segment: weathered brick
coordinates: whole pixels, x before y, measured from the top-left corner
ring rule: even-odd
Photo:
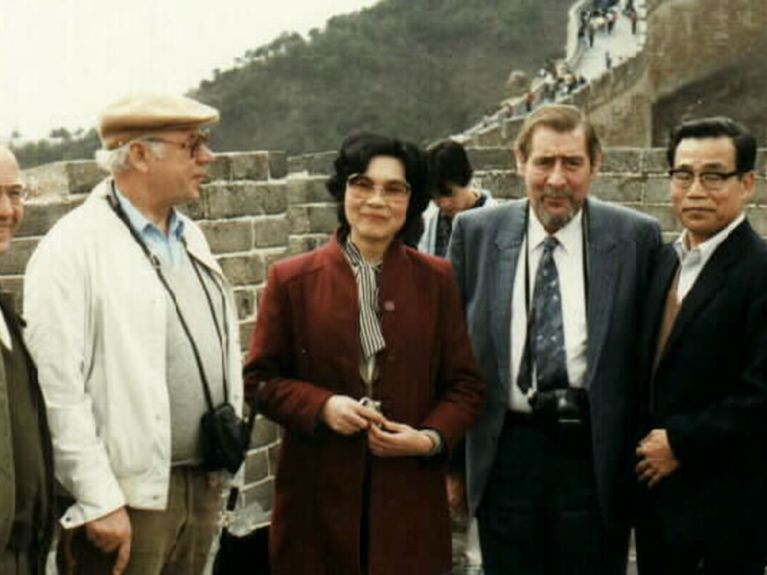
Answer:
[[[205,218],[205,206],[204,204],[206,195],[211,184],[207,185],[203,186],[200,199],[195,201],[190,202],[176,206],[179,211],[191,219],[197,221]]]
[[[264,258],[259,254],[253,253],[246,255],[219,256],[218,260],[226,276],[232,284],[236,286],[258,284],[265,280],[265,271]]]
[[[39,242],[39,238],[18,238],[13,240],[10,248],[7,253],[0,255],[0,275],[23,275],[26,267],[27,262]]]
[[[288,211],[288,218],[290,225],[290,230],[291,234],[319,233],[330,233],[335,230],[338,224],[337,215],[337,208],[335,204],[310,204],[306,205],[289,206]]]
[[[245,463],[244,481],[246,485],[248,484],[257,482],[267,478],[269,473],[269,469],[267,455],[268,455],[266,450],[252,450],[247,455]]]
[[[638,210],[658,219],[662,230],[665,232],[677,232],[681,231],[681,227],[674,216],[672,211],[670,205],[642,205],[637,207]]]
[[[498,147],[476,147],[466,148],[470,163],[474,171],[483,170],[515,170],[515,161],[513,152],[511,148],[506,146],[500,146]]]
[[[211,181],[226,181],[231,180],[231,160],[229,154],[216,154],[216,158],[214,162],[208,166],[207,170]]]
[[[763,205],[767,204],[767,181],[763,176],[759,176],[756,180],[756,186],[754,195],[753,202],[758,205]]]
[[[46,234],[55,223],[64,215],[81,204],[84,200],[83,196],[69,197],[53,202],[48,201],[32,200],[26,203],[24,211],[24,218],[21,226],[17,233],[17,237],[30,236],[40,236]]]
[[[256,293],[253,288],[239,288],[234,290],[235,303],[240,321],[241,320],[248,320],[252,319],[255,309]]]
[[[270,179],[278,179],[285,178],[288,172],[287,159],[287,154],[283,151],[269,151],[269,175]]]
[[[230,153],[229,157],[231,164],[231,178],[234,180],[269,180],[269,153],[260,151],[258,152],[240,152]]]
[[[325,176],[294,176],[287,178],[287,195],[289,205],[326,202],[334,200],[325,186],[327,179]]]
[[[666,174],[668,170],[668,164],[666,158],[665,149],[659,148],[652,149],[643,149],[641,155],[641,170],[646,173],[653,173]]]
[[[306,235],[290,235],[288,243],[288,254],[295,255],[313,250],[327,243],[330,234],[308,234]]]
[[[254,448],[266,447],[272,444],[278,440],[277,425],[271,421],[262,416],[258,416],[255,422],[251,437],[251,446]]]
[[[254,219],[254,244],[256,248],[284,246],[287,244],[290,225],[286,217],[280,217],[269,216],[265,217]]]
[[[278,467],[281,448],[281,444],[277,444],[272,446],[268,448],[268,457],[270,473],[272,476],[276,475],[277,469]]]
[[[644,201],[649,204],[662,203],[670,203],[669,178],[667,177],[648,177],[645,183]]]
[[[496,198],[517,198],[524,197],[526,193],[523,179],[518,175],[514,173],[506,171],[492,171],[488,172],[480,172],[475,174],[474,181],[478,187],[489,191]]]
[[[237,220],[235,221],[210,221],[200,222],[200,226],[206,237],[213,253],[217,254],[231,252],[240,252],[252,249],[254,240],[254,233],[253,229],[254,225],[252,220]]]
[[[642,157],[641,150],[634,148],[625,148],[615,147],[606,150],[600,170],[603,173],[640,173]]]
[[[759,207],[751,207],[746,211],[751,224],[760,235],[767,236],[767,208]]]
[[[93,160],[79,160],[75,161],[57,162],[25,170],[24,175],[36,196],[48,197],[57,196],[66,196],[72,194],[83,194],[88,192],[100,181],[105,177],[106,173],[101,170]]]
[[[637,202],[641,200],[643,187],[643,178],[635,176],[601,175],[596,179],[592,185],[591,192],[597,197],[605,201],[626,202]]]
[[[273,505],[274,489],[274,482],[270,479],[266,479],[254,485],[245,487],[241,492],[244,499],[244,504],[247,506],[255,504],[259,506],[263,511],[267,512],[271,511]]]
[[[287,209],[286,187],[284,183],[273,183],[233,182],[227,184],[215,183],[205,187],[203,201],[205,208],[205,215],[207,219],[219,219],[243,216],[250,216],[282,213]]]
[[[243,352],[247,352],[250,348],[252,337],[253,332],[255,325],[255,321],[248,321],[244,322],[240,322],[239,326],[240,338],[240,345]]]

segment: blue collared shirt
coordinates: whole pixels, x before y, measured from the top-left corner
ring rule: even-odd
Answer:
[[[173,267],[180,265],[186,256],[183,241],[184,223],[173,208],[171,212],[168,225],[168,231],[167,235],[141,213],[115,186],[115,191],[121,206],[127,217],[130,224],[138,233],[149,249],[160,261],[162,265]]]

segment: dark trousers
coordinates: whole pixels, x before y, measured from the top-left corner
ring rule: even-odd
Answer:
[[[604,527],[599,511],[594,476],[589,426],[573,428],[544,423],[532,418],[508,412],[493,468],[478,513],[480,540],[485,575],[575,575],[626,574],[629,528],[609,530]]]
[[[677,543],[666,541],[659,536],[660,530],[653,520],[652,505],[644,505],[641,511],[636,531],[637,557],[639,575],[763,575],[765,571],[763,558],[758,554],[747,554],[740,551],[732,551],[714,543],[709,546],[702,545],[693,547],[681,546]]]

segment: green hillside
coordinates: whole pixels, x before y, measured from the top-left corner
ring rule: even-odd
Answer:
[[[232,69],[214,71],[212,79],[202,81],[192,95],[221,109],[222,123],[214,130],[214,146],[217,151],[280,149],[292,154],[334,149],[349,132],[362,129],[390,133],[423,143],[467,128],[487,113],[495,110],[505,96],[504,84],[512,68],[534,73],[547,57],[561,57],[564,51],[567,9],[572,2],[563,0],[383,0],[375,6],[356,13],[332,18],[323,30],[312,30],[307,38],[287,32],[268,45],[246,52]],[[88,157],[95,144],[92,132],[86,142],[76,138],[55,144],[38,142],[17,149],[22,164],[29,166],[61,158]]]

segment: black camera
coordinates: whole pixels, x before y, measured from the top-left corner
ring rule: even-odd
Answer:
[[[579,388],[568,387],[546,391],[537,391],[528,399],[534,414],[542,418],[565,425],[581,425],[589,422],[589,411],[588,396],[586,390]]]

